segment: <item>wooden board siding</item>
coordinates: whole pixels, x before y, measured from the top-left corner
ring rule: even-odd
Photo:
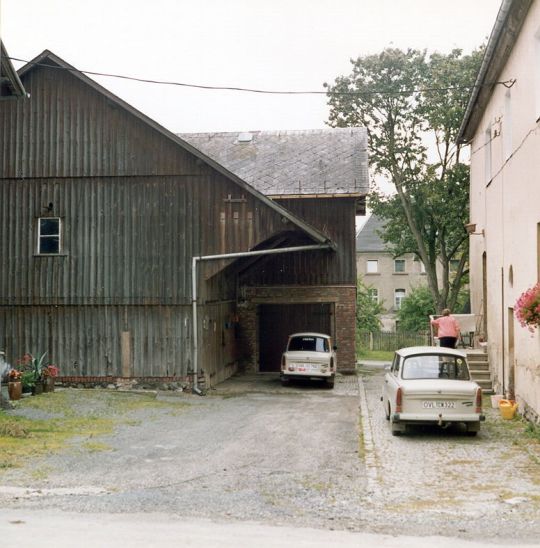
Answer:
[[[245,201],[234,205],[227,202],[229,195],[237,196],[239,192],[235,184],[216,174],[212,177],[131,177],[67,179],[0,180],[0,255],[2,262],[0,273],[0,304],[88,304],[189,304],[191,296],[191,259],[194,254],[210,254],[245,250],[286,227],[277,213],[259,202],[252,195],[245,195]],[[64,247],[61,256],[37,256],[37,218],[44,213],[49,203],[53,204],[52,214],[62,219]]]
[[[0,116],[0,178],[15,178],[83,176],[87,177],[120,175],[199,174],[205,167],[193,156],[134,116],[120,108],[106,97],[79,80],[68,71],[47,69],[37,67],[22,77],[26,89],[30,94],[30,100],[2,102]]]
[[[355,220],[355,198],[320,198],[316,199],[279,200],[279,203],[328,235],[337,245],[336,252],[299,253],[275,256],[262,261],[243,275],[240,283],[251,286],[272,285],[356,285]]]
[[[37,355],[47,351],[47,361],[61,367],[61,376],[162,376],[186,376],[191,368],[192,323],[191,322],[191,306],[0,306],[0,346],[11,364],[27,352]],[[203,369],[211,379],[224,380],[220,372],[234,367],[235,350],[233,305],[224,303],[201,308],[199,314],[203,320],[199,332],[204,356]]]

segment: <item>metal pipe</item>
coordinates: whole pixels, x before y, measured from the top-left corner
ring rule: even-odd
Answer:
[[[197,312],[198,298],[197,284],[198,278],[197,266],[199,261],[205,261],[237,258],[255,256],[267,255],[292,252],[334,249],[333,244],[329,243],[325,244],[316,244],[292,247],[261,250],[202,256],[192,256],[192,306],[193,338],[192,359],[193,381],[192,392],[202,396],[202,392],[198,385],[198,316]]]

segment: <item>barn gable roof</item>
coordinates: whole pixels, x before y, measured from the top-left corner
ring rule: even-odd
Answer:
[[[19,97],[25,97],[26,93],[23,85],[16,71],[13,66],[2,41],[0,39],[0,99]]]
[[[311,130],[295,130],[205,133],[183,133],[178,135],[239,176],[265,195],[274,197],[339,196],[365,196],[369,191],[367,148],[367,129],[362,127],[348,128],[331,128]]]
[[[313,239],[316,243],[330,243],[329,238],[324,234],[293,214],[288,210],[267,197],[249,184],[238,175],[230,171],[214,159],[208,156],[200,150],[165,128],[120,98],[50,51],[45,49],[43,52],[20,69],[18,73],[20,78],[22,78],[37,67],[44,67],[61,70],[67,70],[75,77],[101,94],[117,106],[134,116],[169,140],[196,157],[216,171],[220,173],[275,211]]]

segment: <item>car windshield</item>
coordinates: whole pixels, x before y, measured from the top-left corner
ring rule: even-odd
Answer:
[[[464,358],[457,356],[432,354],[434,355],[418,355],[405,358],[402,367],[402,379],[446,379],[469,380],[469,372]]]
[[[299,336],[297,337],[292,337],[289,342],[288,351],[301,351],[324,352],[329,352],[329,346],[328,339],[322,337],[310,336]]]

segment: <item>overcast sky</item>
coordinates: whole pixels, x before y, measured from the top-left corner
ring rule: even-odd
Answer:
[[[336,76],[350,73],[350,59],[379,51],[388,46],[446,52],[456,47],[470,51],[485,41],[491,31],[501,0],[105,0],[0,0],[1,34],[10,56],[30,60],[47,48],[78,69],[195,84],[243,87],[277,90],[322,90],[323,81],[332,82]],[[101,84],[170,130],[177,132],[306,129],[323,128],[329,115],[325,96],[275,96],[235,92],[196,90],[122,81],[111,78],[95,78]],[[18,69],[23,63],[14,63]]]

